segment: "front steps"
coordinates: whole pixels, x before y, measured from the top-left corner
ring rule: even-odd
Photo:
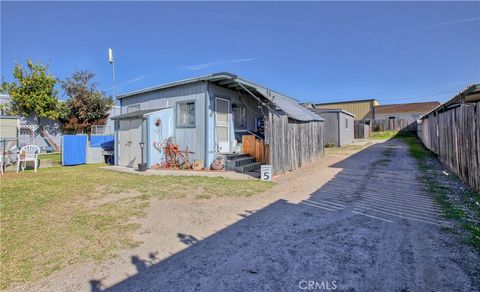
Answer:
[[[256,159],[253,157],[251,157],[247,154],[232,154],[225,154],[226,159],[225,162],[226,170],[235,171],[240,173],[244,173],[256,177],[260,177],[260,168],[262,164],[261,162],[256,162]]]

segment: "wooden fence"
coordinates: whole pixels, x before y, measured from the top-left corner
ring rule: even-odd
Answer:
[[[381,119],[377,120],[372,120],[371,123],[371,132],[392,131],[406,131],[415,132],[416,130],[416,120],[410,119]]]
[[[272,171],[274,175],[283,173],[297,169],[307,164],[324,155],[324,121],[318,121],[302,122],[290,119],[286,116],[278,116],[271,113],[267,125],[269,150],[270,152],[270,163],[272,166]]]
[[[441,161],[474,189],[480,192],[480,101],[475,104],[468,104],[440,113],[436,116],[430,116],[424,120],[418,125],[417,134],[422,141],[426,148],[437,154]]]
[[[365,139],[369,138],[370,134],[370,125],[368,124],[364,121],[359,121],[355,120],[354,123],[354,139]]]

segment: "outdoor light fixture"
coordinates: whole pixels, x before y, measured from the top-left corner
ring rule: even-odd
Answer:
[[[236,111],[237,107],[236,103],[232,103],[232,107],[231,105],[232,109],[232,111]]]

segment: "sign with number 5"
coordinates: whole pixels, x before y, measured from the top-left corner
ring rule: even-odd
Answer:
[[[266,181],[271,181],[272,179],[272,166],[270,165],[261,165],[261,180]]]

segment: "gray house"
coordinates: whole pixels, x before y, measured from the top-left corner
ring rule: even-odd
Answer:
[[[236,171],[249,172],[257,170],[262,163],[272,164],[274,175],[298,168],[323,155],[323,119],[314,113],[304,108],[294,99],[229,73],[216,73],[135,91],[118,96],[122,113],[112,118],[115,122],[115,163],[121,166],[136,167],[140,162],[142,154],[148,166],[161,165],[164,161],[163,148],[167,139],[173,140],[181,149],[189,152],[190,162],[201,161],[207,169],[216,158],[223,158],[227,167]],[[141,141],[145,145],[142,151],[140,145]]]
[[[354,139],[354,114],[353,114],[341,109],[317,109],[312,109],[312,111],[316,113],[324,119],[325,135],[325,144],[332,144],[339,147],[347,145],[352,143]]]

